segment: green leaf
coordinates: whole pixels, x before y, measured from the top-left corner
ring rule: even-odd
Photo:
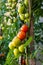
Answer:
[[[33,40],[32,36],[25,42],[24,47],[27,47],[29,44],[30,46],[30,44],[32,41]]]
[[[21,56],[21,52],[18,56],[15,56],[14,60],[19,58]]]
[[[34,53],[33,56],[33,58],[36,57],[37,54],[39,50],[38,48]]]

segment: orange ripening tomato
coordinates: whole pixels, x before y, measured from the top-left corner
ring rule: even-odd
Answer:
[[[17,35],[17,37],[21,40],[22,40],[26,37],[26,33],[22,31],[20,31]]]
[[[25,23],[21,28],[21,29],[23,32],[27,32],[28,31],[28,27]]]

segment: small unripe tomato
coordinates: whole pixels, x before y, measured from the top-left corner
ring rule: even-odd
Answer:
[[[17,36],[13,38],[15,39],[12,40],[12,44],[14,47],[18,47],[21,43],[21,41]]]
[[[24,5],[20,4],[19,4],[18,8],[18,12],[19,14],[23,13],[25,9]]]
[[[28,31],[28,27],[25,23],[24,25],[22,25],[21,29],[23,32],[27,32]]]
[[[19,47],[19,51],[22,52],[24,52],[25,48],[24,49],[24,45],[20,45]]]
[[[26,33],[22,31],[20,31],[17,35],[17,37],[21,40],[22,40],[26,37]]]
[[[4,28],[6,27],[2,26],[2,30],[6,29]]]
[[[19,54],[19,50],[16,48],[15,47],[14,51],[13,51],[15,56],[17,56]]]
[[[25,13],[25,18],[28,18],[29,17],[29,13]]]
[[[14,48],[12,44],[12,42],[10,42],[8,46],[11,50]]]
[[[25,19],[25,15],[23,14],[19,14],[21,20],[24,20]]]
[[[24,0],[24,4],[25,4],[27,8],[28,5],[28,0]]]
[[[28,18],[23,21],[25,22],[30,22],[30,18],[29,20]]]

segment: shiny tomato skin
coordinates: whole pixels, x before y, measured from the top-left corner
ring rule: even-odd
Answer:
[[[14,51],[13,51],[15,56],[17,56],[19,54],[19,50],[16,48],[15,47]]]
[[[25,59],[22,59],[22,64],[26,64],[25,61]]]
[[[23,26],[22,24],[21,31],[22,31],[26,33],[28,30],[28,26],[24,24]]]
[[[23,44],[18,47],[20,48],[18,48],[21,53],[22,53],[26,50],[25,49]]]
[[[12,41],[12,43],[13,47],[17,47],[21,44],[21,40],[16,36],[15,36]]]
[[[25,39],[26,35],[26,33],[22,31],[20,31],[17,35],[17,37],[21,40]]]

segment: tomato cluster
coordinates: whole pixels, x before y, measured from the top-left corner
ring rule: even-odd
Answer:
[[[14,50],[14,54],[16,57],[19,53],[19,52],[23,53],[25,49],[24,50],[24,46],[25,45],[21,44],[21,41],[25,39],[26,35],[26,33],[28,30],[28,26],[25,24],[23,24],[21,28],[20,29],[20,30],[17,35],[17,37],[16,35],[10,43],[9,46],[10,49]]]
[[[30,15],[28,11],[28,0],[24,0],[23,3],[18,3],[18,13],[21,21],[25,22],[25,23],[30,21],[29,15],[30,17]]]
[[[26,37],[26,33],[28,30],[28,26],[24,24],[21,28],[19,34],[18,32],[17,37],[21,40],[22,40]]]

